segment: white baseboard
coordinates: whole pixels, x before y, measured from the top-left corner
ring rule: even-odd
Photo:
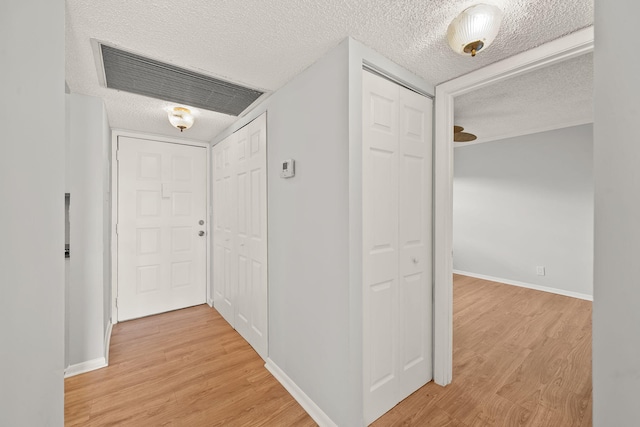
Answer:
[[[548,287],[507,279],[490,276],[457,270],[454,269],[452,273],[461,275],[510,285],[527,288],[535,290],[542,291],[589,301],[593,301],[593,296],[591,295],[555,288]]]
[[[211,307],[213,308],[213,300],[212,298],[208,298],[207,300],[207,304]]]
[[[107,329],[105,333],[104,348],[105,357],[104,355],[105,363],[107,366],[109,362],[109,360],[110,341],[112,332],[113,324],[110,320],[107,326]]]
[[[320,427],[337,427],[337,425],[290,379],[269,357],[266,362],[265,367],[285,388],[302,407]]]
[[[101,368],[108,366],[104,357],[101,357],[96,359],[91,360],[77,364],[68,366],[65,370],[64,378],[70,377],[95,370]]]
[[[113,327],[113,324],[110,320],[105,331],[104,344],[104,357],[98,358],[77,364],[70,365],[65,369],[64,376],[66,378],[85,373],[108,366],[110,341]]]

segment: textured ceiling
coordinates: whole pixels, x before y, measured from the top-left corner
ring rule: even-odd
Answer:
[[[460,0],[429,0],[327,0],[321,1],[249,0],[134,1],[116,0],[101,2],[86,0],[67,0],[67,46],[66,79],[72,92],[104,98],[112,127],[171,135],[175,135],[162,110],[165,104],[160,101],[107,89],[99,86],[90,38],[94,38],[143,55],[266,91],[275,91],[349,35],[433,84],[443,82],[593,24],[593,0],[486,0],[505,11],[502,26],[495,42],[475,58],[459,56],[450,49],[446,41],[446,30],[449,23],[459,12],[478,1]],[[193,127],[183,136],[208,141],[234,121],[234,117],[201,111]]]
[[[567,61],[514,77],[455,98],[454,103],[454,116],[456,125],[464,126],[465,130],[478,136],[476,141],[469,143],[460,143],[455,145],[466,145],[593,122],[593,54],[588,54]]]

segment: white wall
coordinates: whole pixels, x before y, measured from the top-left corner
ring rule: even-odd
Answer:
[[[348,95],[347,50],[344,44],[297,77],[274,95],[268,108],[268,126],[269,300],[270,326],[269,357],[319,406],[339,425],[347,425],[352,398],[346,385],[349,374],[349,263],[348,110]],[[279,178],[279,161],[292,157],[296,162],[296,177],[287,180]]]
[[[640,2],[629,0],[614,3],[595,1],[596,25],[594,67],[595,86],[594,165],[595,187],[595,240],[593,345],[594,427],[639,425],[640,407],[637,402],[640,391],[640,141],[633,131],[639,127],[640,109],[640,62],[636,56],[625,51],[623,47],[635,38],[634,20],[640,13]]]
[[[111,131],[105,106],[102,109],[100,131],[101,129],[102,161],[102,208],[103,234],[102,238],[103,258],[103,337],[110,333],[112,310],[112,277],[111,254],[111,222],[112,212],[111,199],[112,195],[111,186],[111,157],[112,153],[111,148]],[[104,349],[108,360],[108,347]]]
[[[2,201],[0,229],[0,339],[0,426],[63,426],[64,295],[64,155],[65,151],[64,56],[64,1],[42,1],[2,2],[0,9],[0,83],[2,95],[0,99],[0,125],[2,129],[2,155],[0,159],[0,197]]]
[[[69,106],[69,117],[66,192],[70,193],[70,251],[67,296],[67,364],[73,366],[93,361],[95,365],[105,354],[104,343],[105,323],[110,317],[110,268],[108,264],[109,244],[109,213],[108,193],[109,183],[108,179],[110,132],[102,99],[84,95],[72,94],[66,95]]]
[[[453,200],[454,270],[555,290],[563,294],[588,298],[592,297],[593,244],[593,125],[584,125],[502,140],[454,148],[454,195]],[[546,276],[536,275],[536,266],[545,266]]]

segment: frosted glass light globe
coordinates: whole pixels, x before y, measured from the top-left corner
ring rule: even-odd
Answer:
[[[183,130],[188,129],[192,126],[194,122],[194,118],[189,109],[182,107],[175,107],[168,112],[168,117],[171,124],[182,132]]]
[[[494,40],[499,30],[502,18],[502,11],[496,6],[484,4],[480,4],[470,7],[461,12],[451,23],[448,28],[447,36],[450,47],[456,52],[462,55],[469,55],[473,56],[482,49],[486,49]]]

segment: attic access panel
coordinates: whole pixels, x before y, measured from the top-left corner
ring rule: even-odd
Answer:
[[[109,46],[100,43],[106,87],[168,101],[187,105],[230,115],[237,116],[242,112],[264,93],[260,91],[249,88],[145,57]]]

